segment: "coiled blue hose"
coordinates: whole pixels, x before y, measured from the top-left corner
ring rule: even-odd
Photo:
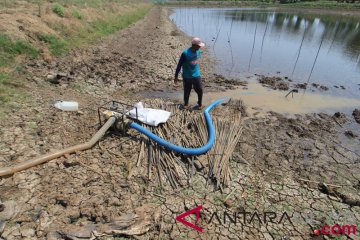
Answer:
[[[215,130],[210,117],[209,111],[214,107],[221,103],[226,98],[222,98],[222,99],[216,101],[212,103],[204,110],[204,114],[207,126],[208,132],[208,141],[204,146],[197,148],[186,148],[172,144],[159,137],[143,127],[136,123],[131,123],[130,126],[131,128],[135,129],[141,133],[145,135],[162,146],[169,150],[171,150],[180,153],[190,155],[200,155],[207,152],[213,146],[215,139]]]

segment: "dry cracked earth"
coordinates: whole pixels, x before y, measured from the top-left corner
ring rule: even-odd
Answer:
[[[243,129],[241,137],[231,158],[232,179],[231,184],[220,191],[207,184],[206,179],[199,169],[192,177],[190,183],[177,189],[172,189],[165,179],[161,189],[154,180],[149,180],[144,172],[136,170],[129,177],[129,164],[136,162],[140,147],[138,139],[132,135],[120,136],[109,133],[91,149],[64,156],[33,168],[0,179],[0,234],[3,239],[250,239],[360,239],[359,234],[327,235],[315,235],[313,231],[327,225],[360,225],[360,166],[359,136],[353,135],[345,143],[338,123],[354,122],[353,117],[340,114],[332,116],[324,114],[297,115],[290,118],[270,111],[262,117],[243,117]],[[154,8],[144,20],[88,48],[74,50],[64,57],[49,62],[38,60],[27,63],[27,90],[34,100],[21,104],[14,103],[14,108],[8,112],[6,120],[1,122],[1,150],[0,167],[9,166],[60,149],[87,141],[98,129],[97,108],[107,101],[114,99],[133,104],[142,99],[136,92],[154,90],[182,89],[172,83],[177,58],[189,41],[167,18],[169,11],[164,8]],[[211,71],[213,62],[205,50],[203,68],[207,95],[219,87],[232,88],[241,81],[222,78]],[[175,216],[202,205],[201,215],[196,224],[202,228],[201,233],[175,220]],[[81,110],[77,112],[62,112],[53,107],[54,100],[78,100]],[[186,220],[196,222],[193,214]]]

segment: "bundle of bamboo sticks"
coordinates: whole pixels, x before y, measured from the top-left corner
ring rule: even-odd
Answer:
[[[241,112],[239,107],[243,103],[238,101],[222,106],[217,106],[211,113],[216,135],[214,145],[211,150],[205,154],[200,156],[189,156],[169,151],[156,143],[146,138],[142,138],[141,146],[136,165],[138,167],[143,167],[147,174],[147,178],[151,180],[155,179],[161,187],[166,180],[173,189],[186,185],[194,172],[194,165],[206,179],[208,183],[212,183],[217,190],[230,185],[231,177],[230,161],[234,150],[238,142],[242,129],[241,125],[242,121]],[[157,99],[152,99],[145,103],[147,107],[162,109],[173,113],[167,123],[156,127],[144,126],[160,137],[170,142],[180,146],[193,148],[200,147],[206,143],[208,138],[207,126],[202,112],[196,111],[185,111],[180,109],[179,105]]]

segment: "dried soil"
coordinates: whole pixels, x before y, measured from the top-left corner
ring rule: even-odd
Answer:
[[[212,185],[206,185],[206,178],[199,170],[193,177],[190,184],[174,191],[165,180],[162,189],[155,180],[148,180],[146,174],[134,167],[141,146],[135,135],[128,137],[107,134],[100,143],[89,150],[65,156],[36,167],[0,179],[0,198],[2,209],[0,213],[0,234],[3,239],[61,239],[92,238],[106,239],[117,236],[141,239],[187,239],[191,238],[212,239],[314,239],[313,230],[327,224],[357,224],[360,220],[360,210],[355,201],[344,201],[345,198],[358,199],[360,178],[359,165],[359,148],[352,149],[339,140],[337,126],[333,117],[323,114],[300,115],[290,118],[271,112],[260,118],[244,118],[242,135],[230,162],[232,171],[232,184],[221,191],[213,191]],[[27,64],[29,93],[35,100],[14,108],[9,114],[7,120],[1,122],[1,151],[0,166],[9,166],[43,154],[88,140],[98,130],[97,107],[109,100],[114,99],[133,104],[142,99],[134,94],[141,90],[155,90],[182,89],[172,83],[176,62],[182,50],[188,45],[189,39],[180,33],[167,18],[168,10],[164,8],[154,8],[145,19],[87,49],[76,49],[64,57],[50,62],[37,60]],[[220,214],[227,210],[229,214],[256,211],[262,218],[265,212],[277,212],[276,222],[265,224],[258,219],[251,221],[251,217],[246,218],[246,224],[226,224],[211,217],[215,210]],[[213,63],[205,49],[202,66],[206,90],[215,90],[222,86],[231,87],[235,81],[220,77],[211,71]],[[205,231],[199,233],[174,220],[176,216],[201,204],[205,207],[198,223]],[[62,112],[52,106],[56,99],[79,101],[81,112]],[[337,195],[324,193],[321,183],[336,187]],[[284,211],[291,215],[292,223],[278,219]],[[308,212],[313,214],[313,221],[306,222]],[[129,179],[130,164],[135,170]],[[359,143],[359,137],[352,140]],[[349,236],[355,239],[359,236]]]

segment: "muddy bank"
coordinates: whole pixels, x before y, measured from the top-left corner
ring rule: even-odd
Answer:
[[[360,124],[360,110],[359,109],[355,109],[353,112],[353,114],[352,114],[356,122]]]
[[[274,90],[284,90],[284,91],[289,89],[289,83],[285,82],[282,78],[278,77],[269,77],[261,76],[259,79],[259,83],[260,83],[264,86],[272,88]]]
[[[214,239],[313,239],[313,230],[327,224],[357,224],[360,219],[360,208],[355,204],[359,194],[359,137],[351,139],[355,147],[346,145],[338,137],[338,125],[331,115],[321,114],[297,115],[291,119],[274,112],[266,112],[263,117],[244,118],[242,134],[230,161],[231,185],[221,191],[214,191],[214,186],[207,184],[207,176],[199,169],[195,172],[190,184],[174,190],[165,177],[161,188],[155,178],[148,179],[146,161],[137,168],[137,161],[141,147],[139,136],[130,131],[128,137],[109,133],[93,149],[65,156],[50,162],[0,180],[0,235],[5,239],[37,238],[42,239],[106,238],[125,237],[140,239],[187,239],[191,238]],[[97,107],[106,101],[114,99],[133,104],[140,100],[147,100],[133,93],[146,89],[182,89],[172,83],[177,58],[190,40],[176,31],[175,26],[167,19],[167,9],[154,8],[144,20],[87,49],[75,50],[65,57],[50,62],[34,61],[27,65],[30,92],[35,100],[13,109],[6,121],[1,122],[1,155],[0,166],[8,166],[51,151],[87,141],[98,129]],[[246,224],[224,224],[210,217],[215,210],[220,213],[226,211],[230,213],[253,212],[260,214],[270,211],[277,212],[277,222],[265,225],[256,220],[246,219]],[[204,74],[205,88],[233,87],[234,80],[224,78],[211,71],[212,62],[205,49],[201,70]],[[199,233],[174,220],[176,216],[199,205],[204,207],[198,224],[204,231]],[[61,112],[53,107],[53,100],[77,100],[80,104],[80,112]],[[288,212],[293,224],[279,219],[283,212]],[[225,106],[220,106],[216,113],[226,119]],[[336,187],[336,194],[332,191],[324,192],[323,184]],[[307,213],[314,213],[313,222],[305,222]],[[203,164],[211,164],[211,157],[204,155]],[[238,113],[245,111],[242,106]],[[343,199],[355,199],[350,202]]]
[[[293,83],[293,80],[287,77],[266,76],[262,75],[255,74],[256,77],[257,75],[258,81],[259,83],[266,87],[268,87],[274,90],[281,90],[285,91],[290,89],[298,91],[301,89],[305,90],[308,89],[313,92],[317,91],[320,92],[328,91],[331,87],[323,85],[316,83],[311,83],[311,85],[307,83]],[[343,86],[339,86],[335,85],[332,87],[337,88],[339,88],[343,90],[347,89]]]

